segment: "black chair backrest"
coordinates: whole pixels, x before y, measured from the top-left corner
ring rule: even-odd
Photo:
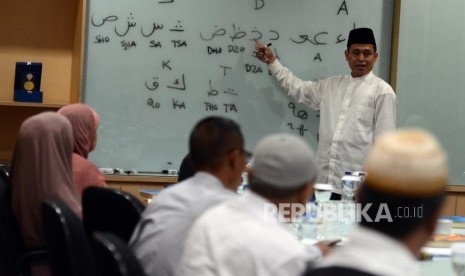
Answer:
[[[103,232],[109,232],[116,235],[125,242],[128,243],[145,207],[143,203],[130,194],[125,192],[108,188],[96,187],[89,187],[83,191],[82,201],[84,226],[89,237],[96,231]]]
[[[5,164],[1,164],[3,165],[0,165],[0,177],[3,178],[6,183],[9,183],[9,176],[10,166]]]
[[[30,265],[33,263],[47,263],[47,252],[43,249],[25,250],[22,237],[19,226],[16,219],[13,214],[11,207],[11,192],[9,184],[9,166],[1,165],[0,168],[0,276],[7,276],[23,274],[29,274]]]
[[[92,249],[86,235],[81,221],[66,204],[59,200],[48,200],[42,204],[42,214],[44,233],[45,238],[49,255],[50,264],[53,275],[62,276],[60,275],[75,276],[90,276],[95,275],[95,261],[92,253]]]
[[[0,275],[14,275],[15,265],[21,254],[24,250],[19,227],[11,209],[11,194],[9,186],[7,182],[8,180],[8,176],[4,174],[3,167],[0,170]]]
[[[95,232],[93,236],[94,244],[94,253],[96,258],[98,271],[98,276],[146,276],[138,260],[126,244],[126,243],[116,236],[110,233]]]

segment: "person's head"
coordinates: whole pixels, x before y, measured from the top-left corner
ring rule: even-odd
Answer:
[[[13,156],[12,169],[12,175],[17,174],[17,169],[37,166],[41,167],[44,172],[46,168],[48,171],[58,170],[61,168],[71,173],[71,158],[73,147],[73,143],[72,128],[70,122],[65,117],[53,112],[43,112],[28,118],[22,124],[20,128]],[[59,168],[53,168],[57,165],[46,167],[55,161],[59,162]],[[26,173],[27,169],[21,170]]]
[[[13,212],[20,226],[26,247],[42,245],[43,240],[40,207],[43,201],[52,198],[63,200],[80,217],[80,204],[72,178],[72,162],[73,140],[71,124],[65,117],[55,112],[44,112],[26,119],[21,125],[13,154],[10,178],[11,190],[11,204]]]
[[[97,139],[97,131],[99,120],[99,118],[97,114],[92,108],[87,105],[79,103],[67,105],[58,110],[58,113],[64,116],[69,120],[71,124],[73,129],[74,143],[74,152],[87,159],[89,153],[95,148]]]
[[[180,182],[195,175],[196,171],[194,167],[191,162],[190,157],[190,153],[189,153],[187,154],[186,154],[181,163],[179,169],[178,177],[177,181]]]
[[[406,129],[384,135],[377,140],[368,155],[365,165],[367,176],[365,181],[358,192],[358,200],[361,204],[361,208],[368,208],[367,217],[362,216],[361,225],[368,228],[373,229],[407,244],[411,251],[416,253],[427,240],[433,232],[443,203],[448,176],[446,156],[442,149],[434,137],[426,131],[419,129]],[[380,217],[381,213],[385,218]]]
[[[192,164],[197,171],[207,171],[217,176],[223,183],[225,187],[235,190],[241,184],[241,176],[246,164],[244,145],[244,139],[239,125],[232,120],[227,118],[215,116],[211,116],[203,119],[198,122],[193,129],[190,135],[189,143],[190,157]]]
[[[368,28],[357,28],[350,31],[347,43],[347,49],[345,52],[345,57],[351,70],[352,77],[360,77],[365,75],[372,71],[374,65],[378,57],[377,48],[374,36],[372,30]]]
[[[297,136],[289,134],[274,134],[263,138],[257,145],[253,154],[253,160],[249,172],[249,185],[251,190],[275,203],[295,203],[306,204],[313,191],[313,184],[317,176],[317,170],[314,152],[306,142],[301,138]]]

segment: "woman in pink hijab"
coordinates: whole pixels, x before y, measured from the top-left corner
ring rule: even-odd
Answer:
[[[27,119],[22,123],[14,151],[11,167],[12,210],[17,220],[21,230],[25,246],[29,249],[44,245],[44,240],[41,216],[41,205],[43,201],[50,199],[59,199],[68,205],[77,215],[81,218],[81,206],[72,178],[72,161],[71,157],[73,146],[72,128],[68,120],[64,117],[54,112],[44,112]]]
[[[97,113],[87,105],[78,103],[65,106],[59,109],[58,113],[68,118],[72,126],[74,139],[74,146],[72,158],[73,166],[73,179],[77,189],[79,196],[81,196],[84,189],[90,186],[95,186],[106,187],[106,183],[102,174],[92,162],[87,159],[90,152],[95,148],[97,139],[97,131],[99,120]]]

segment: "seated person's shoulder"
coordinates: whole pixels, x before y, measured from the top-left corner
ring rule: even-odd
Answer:
[[[348,276],[377,276],[374,274],[351,268],[346,267],[342,267],[334,266],[336,267],[329,266],[331,267],[312,268],[308,268],[304,274],[302,275],[305,276],[337,276],[341,275]]]

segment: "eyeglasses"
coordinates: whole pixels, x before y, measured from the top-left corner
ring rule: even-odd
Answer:
[[[363,51],[357,50],[352,50],[354,51],[350,51],[349,54],[351,57],[355,57],[356,58],[360,56],[361,55],[363,55],[364,58],[368,58],[374,55],[375,54],[371,51],[367,50]]]

